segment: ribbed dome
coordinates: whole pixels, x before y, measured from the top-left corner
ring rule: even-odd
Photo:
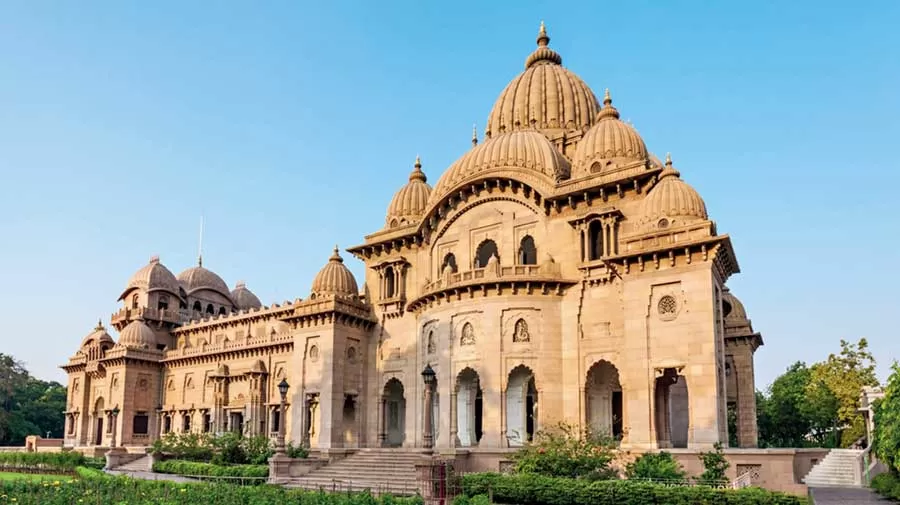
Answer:
[[[545,136],[535,131],[518,131],[495,136],[472,149],[455,162],[441,177],[431,194],[431,203],[438,200],[461,183],[483,176],[487,173],[512,169],[531,172],[543,181],[551,185],[570,176],[571,167],[568,161],[550,142]]]
[[[139,318],[132,321],[121,330],[119,338],[118,345],[130,348],[155,349],[157,344],[156,336],[152,329],[144,323],[142,319]]]
[[[201,290],[210,290],[221,294],[227,298],[230,298],[230,291],[223,279],[213,272],[207,269],[202,266],[202,259],[197,266],[188,269],[180,273],[177,278],[188,295]]]
[[[236,285],[234,290],[231,293],[231,298],[239,310],[253,309],[263,307],[258,297],[247,288],[244,282],[239,281]]]
[[[573,177],[578,178],[611,170],[618,166],[638,161],[646,161],[649,155],[644,142],[634,128],[620,120],[619,112],[613,107],[611,98],[607,89],[604,100],[604,106],[598,115],[598,121],[584,136],[578,143],[573,160]]]
[[[488,119],[486,133],[489,138],[507,132],[523,129],[550,129],[583,130],[593,125],[599,108],[598,100],[592,91],[578,76],[561,66],[563,57],[548,47],[550,39],[542,22],[537,41],[538,47],[526,60],[526,70],[509,83],[495,103]]]
[[[343,264],[343,260],[338,251],[338,247],[336,245],[333,253],[328,262],[320,271],[316,276],[311,287],[311,293],[315,296],[358,296],[359,291],[357,283],[353,275],[347,267]]]
[[[85,337],[81,344],[81,348],[89,345],[107,343],[113,344],[115,342],[107,332],[101,321],[98,321],[97,325],[90,334]]]
[[[414,169],[409,176],[409,182],[395,194],[388,208],[386,219],[386,226],[390,228],[416,222],[420,219],[426,208],[432,189],[427,183],[427,179],[421,168],[421,162],[417,155]]]
[[[743,305],[730,291],[726,286],[723,292],[723,311],[725,320],[739,322],[747,321],[748,319],[746,311]]]
[[[665,169],[660,173],[659,180],[643,201],[641,216],[641,223],[663,228],[673,224],[678,225],[681,220],[707,220],[708,216],[705,204],[699,194],[689,185],[680,179],[680,173],[672,167],[671,157],[667,156]],[[674,217],[677,222],[672,222]]]
[[[147,265],[138,270],[129,280],[125,289],[119,298],[119,300],[123,299],[129,292],[135,289],[140,289],[147,292],[160,291],[164,291],[179,297],[179,284],[174,274],[161,263],[158,256],[153,256]]]

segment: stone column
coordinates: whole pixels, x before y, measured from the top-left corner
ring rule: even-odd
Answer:
[[[433,384],[425,384],[424,403],[423,441],[423,448],[432,449],[434,445],[434,433],[432,420],[433,418]]]
[[[450,447],[455,447],[459,446],[459,438],[457,434],[459,419],[459,414],[457,413],[456,396],[459,389],[458,385],[450,389]]]
[[[379,425],[378,428],[377,442],[379,447],[385,447],[387,439],[387,397],[382,394],[379,399],[379,408],[380,410],[378,420]]]
[[[500,438],[500,447],[503,448],[509,447],[508,436],[507,429],[508,431],[507,422],[507,394],[506,390],[502,390],[500,396],[500,415],[501,419]]]
[[[739,448],[754,448],[758,446],[758,436],[754,373],[753,360],[751,347],[743,343],[734,355],[734,363],[737,381],[737,435]]]

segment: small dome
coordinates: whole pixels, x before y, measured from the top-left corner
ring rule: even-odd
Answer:
[[[728,287],[724,287],[722,298],[722,308],[726,335],[745,335],[753,333],[751,321],[748,317],[745,307],[739,299],[731,293]]]
[[[156,335],[152,329],[144,323],[143,319],[139,318],[132,321],[122,329],[119,336],[118,345],[130,348],[155,349],[157,344]]]
[[[143,290],[147,292],[160,291],[164,291],[179,297],[179,284],[174,274],[161,263],[158,256],[152,256],[148,264],[137,271],[128,282],[125,289],[118,300],[124,299],[129,292],[136,289]]]
[[[338,247],[336,245],[333,253],[328,262],[319,272],[314,279],[311,290],[311,294],[317,297],[330,295],[354,297],[358,295],[358,285],[353,275],[347,267],[343,264],[343,260],[338,251]]]
[[[388,208],[386,220],[386,226],[390,228],[410,223],[417,222],[425,211],[432,188],[427,183],[427,179],[421,168],[421,162],[417,155],[414,169],[409,176],[409,182],[395,194]]]
[[[243,310],[261,308],[262,305],[258,297],[248,289],[243,281],[240,281],[236,283],[235,289],[231,293],[231,298],[234,302],[238,310]]]
[[[98,323],[91,333],[84,338],[81,344],[81,347],[97,344],[107,343],[114,344],[114,340],[112,338],[107,332],[101,321],[98,320]]]
[[[659,176],[659,180],[643,201],[640,223],[662,228],[679,224],[679,221],[708,220],[708,216],[705,204],[695,189],[680,179],[680,173],[672,167],[671,157],[667,155],[665,167]]]
[[[488,137],[517,130],[535,129],[585,130],[593,125],[599,108],[598,100],[592,91],[578,76],[561,66],[563,57],[548,47],[550,39],[542,22],[537,39],[538,48],[526,59],[525,70],[508,84],[495,103],[488,118],[486,133]]]
[[[473,148],[451,165],[438,181],[431,195],[431,203],[436,202],[461,183],[468,182],[492,172],[514,170],[536,175],[541,181],[551,185],[570,176],[571,167],[568,161],[543,134],[532,130],[512,132],[495,136]]]
[[[188,296],[200,290],[210,290],[218,293],[230,299],[230,292],[226,284],[223,279],[213,272],[203,267],[201,258],[197,266],[187,269],[181,273],[176,277]]]
[[[573,159],[574,172],[573,177],[578,178],[589,175],[601,173],[615,168],[619,165],[648,160],[649,156],[644,142],[635,129],[629,125],[621,121],[619,113],[612,105],[612,100],[607,89],[604,100],[604,106],[598,115],[598,121],[585,135],[578,144]]]

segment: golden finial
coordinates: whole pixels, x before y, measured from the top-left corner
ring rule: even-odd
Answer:
[[[473,147],[477,146],[478,142],[477,129],[476,124],[473,124],[472,135],[472,143]]]
[[[419,155],[417,154],[414,166],[414,170],[410,174],[409,181],[418,180],[424,182],[428,181],[424,173],[421,169],[421,160]]]
[[[335,244],[332,255],[329,259],[330,261],[334,261],[341,262],[343,261],[339,253],[339,248],[337,244]]]
[[[415,168],[420,169],[421,167],[421,163],[420,156],[417,154],[414,166]]]
[[[672,166],[672,162],[671,153],[668,153],[667,151],[665,164],[667,167],[671,167]]]
[[[609,104],[612,102],[609,88],[605,88],[604,99],[604,104]]]

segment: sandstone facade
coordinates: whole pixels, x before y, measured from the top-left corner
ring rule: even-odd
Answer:
[[[622,121],[607,90],[602,103],[582,80],[564,67],[542,26],[524,71],[504,89],[490,113],[484,141],[474,143],[431,187],[418,158],[407,182],[391,200],[384,227],[348,251],[367,265],[361,290],[337,249],[314,281],[308,298],[266,306],[242,283],[232,290],[201,262],[176,276],[155,257],[134,275],[119,298],[124,306],[110,318],[117,340],[99,323],[64,367],[69,376],[66,446],[146,445],[165,432],[241,432],[274,436],[284,421],[288,439],[321,450],[362,447],[421,447],[425,442],[423,369],[429,364],[437,374],[432,423],[435,447],[501,449],[523,445],[539,430],[563,420],[619,437],[623,446],[641,449],[676,447],[702,449],[727,440],[729,411],[732,407],[740,447],[757,445],[753,356],[762,341],[725,281],[739,269],[728,235],[719,235],[700,195],[682,179],[669,157],[657,159],[631,125]],[[278,382],[289,382],[286,419],[280,420]]]

